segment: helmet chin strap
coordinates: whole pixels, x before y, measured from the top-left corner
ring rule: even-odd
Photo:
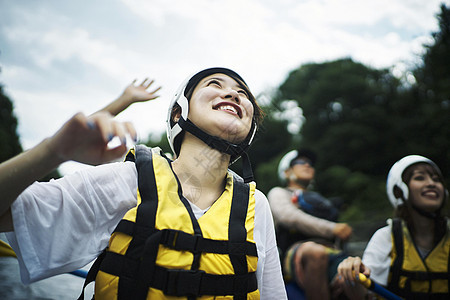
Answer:
[[[246,151],[249,146],[245,139],[243,143],[235,144],[229,142],[225,140],[208,134],[202,130],[189,120],[190,119],[185,120],[181,117],[178,121],[179,126],[183,129],[189,132],[201,140],[209,146],[221,152],[231,155],[231,160],[232,162],[241,156],[243,160],[243,177],[245,184],[254,180],[250,160]]]

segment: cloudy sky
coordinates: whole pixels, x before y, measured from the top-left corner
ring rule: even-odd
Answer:
[[[430,41],[430,33],[438,29],[436,17],[441,3],[449,4],[450,0],[277,0],[85,0],[71,1],[49,0],[0,0],[0,83],[14,103],[22,144],[26,150],[53,133],[77,111],[92,113],[119,95],[125,86],[134,79],[154,78],[157,84],[163,87],[157,100],[130,108],[118,118],[133,121],[141,136],[145,138],[151,133],[162,133],[165,129],[166,108],[176,88],[191,73],[210,66],[227,66],[241,74],[256,94],[269,91],[281,84],[290,71],[305,63],[327,61],[347,56],[374,68],[392,68],[398,73],[417,63],[423,44]]]

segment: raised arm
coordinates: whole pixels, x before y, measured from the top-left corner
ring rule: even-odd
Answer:
[[[118,114],[124,110],[132,104],[136,102],[143,102],[155,99],[160,96],[155,94],[160,90],[161,87],[157,87],[151,91],[148,90],[154,82],[154,80],[150,80],[147,78],[140,84],[135,86],[136,79],[129,85],[125,89],[121,95],[115,100],[97,112],[107,112],[114,116],[118,115]]]
[[[44,140],[39,144],[31,149],[16,156],[0,164],[0,231],[6,231],[11,230],[10,206],[20,194],[24,190],[31,184],[57,167],[63,162],[71,160],[91,164],[100,164],[121,157],[127,150],[125,143],[127,134],[135,140],[136,132],[133,126],[129,122],[122,123],[114,121],[111,115],[103,111],[87,117],[81,113],[76,114],[69,120],[51,137]],[[108,142],[115,136],[119,137],[122,143],[114,148],[108,148]]]

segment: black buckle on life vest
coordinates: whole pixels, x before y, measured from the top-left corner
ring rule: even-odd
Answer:
[[[161,244],[176,250],[181,250],[193,252],[194,254],[199,252],[198,246],[201,238],[202,240],[202,236],[198,235],[194,235],[188,234],[182,231],[170,229],[162,229],[162,236],[160,242]]]
[[[200,289],[203,275],[205,272],[201,270],[179,270],[167,269],[166,272],[167,276],[166,283],[163,289],[164,294],[178,297],[185,296],[200,296]]]
[[[168,229],[165,229],[161,230],[162,234],[160,242],[160,244],[173,248],[175,248],[177,239],[179,234],[179,232],[178,230]]]

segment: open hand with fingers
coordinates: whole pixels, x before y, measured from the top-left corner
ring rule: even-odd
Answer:
[[[125,99],[129,99],[130,103],[131,104],[135,102],[142,102],[151,100],[155,99],[159,97],[156,93],[162,88],[160,87],[155,88],[149,91],[149,88],[153,85],[154,81],[153,79],[145,78],[139,85],[135,85],[137,79],[133,80],[125,89],[121,97],[124,97]]]
[[[360,257],[348,257],[340,263],[337,269],[337,273],[332,283],[332,290],[333,295],[338,295],[344,292],[348,299],[363,299],[368,292],[366,288],[358,282],[360,274],[364,274],[366,277],[370,277],[370,269],[363,264]]]
[[[65,123],[63,127],[48,140],[48,146],[50,151],[62,162],[72,160],[84,163],[96,165],[116,159],[124,155],[127,150],[126,143],[127,135],[136,141],[136,131],[130,122],[119,122],[113,119],[113,116],[106,112],[99,112],[87,117],[83,113],[78,113]],[[121,143],[114,147],[108,147],[108,143],[112,140],[113,137],[118,137]]]
[[[156,99],[160,96],[156,94],[161,88],[160,86],[149,90],[155,81],[145,78],[140,84],[136,85],[136,79],[131,82],[124,90],[122,94],[115,100],[102,109],[97,112],[107,112],[112,115],[115,116],[123,111],[132,104],[136,102],[143,102]]]

